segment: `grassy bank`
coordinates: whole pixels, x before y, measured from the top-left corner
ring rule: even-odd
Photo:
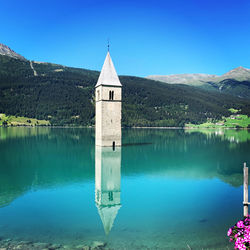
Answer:
[[[46,126],[50,125],[50,122],[46,120],[40,120],[33,118],[22,117],[16,116],[8,116],[2,113],[0,113],[0,126]]]
[[[209,120],[205,123],[199,124],[194,124],[188,123],[190,124],[185,124],[185,127],[192,128],[250,128],[250,117],[246,116],[248,115],[237,114],[238,112],[238,110],[234,109],[229,109],[229,111],[233,114],[229,116],[231,117],[224,117],[220,120],[216,121]]]

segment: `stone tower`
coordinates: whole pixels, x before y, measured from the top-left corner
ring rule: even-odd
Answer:
[[[97,83],[95,87],[96,109],[96,117],[95,134],[96,146],[121,146],[121,108],[122,90],[122,86],[120,82],[113,64],[109,51],[108,52]]]
[[[114,221],[121,206],[120,200],[120,196],[121,190],[120,191],[121,175],[121,148],[119,147],[114,150],[110,147],[100,147],[96,146],[95,157],[95,200],[99,215],[102,221],[105,233],[108,234],[113,226]]]

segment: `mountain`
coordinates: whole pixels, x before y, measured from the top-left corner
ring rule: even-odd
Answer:
[[[0,55],[4,55],[14,58],[23,60],[27,60],[24,57],[18,54],[12,50],[7,46],[3,44],[0,43]]]
[[[240,81],[249,80],[250,80],[250,69],[247,69],[241,66],[236,68],[220,76],[219,75],[203,74],[185,74],[165,75],[152,75],[145,77],[148,79],[156,80],[168,83],[175,84],[180,84],[195,85],[196,82],[199,85],[201,85],[208,82],[219,82],[226,79],[232,79]]]
[[[243,98],[250,98],[250,70],[240,66],[220,76],[216,75],[202,74],[188,74],[166,75],[154,75],[148,76],[145,78],[172,84],[185,84],[191,86],[196,86],[201,88],[210,90],[214,90],[227,93]]]
[[[225,79],[234,79],[239,81],[243,81],[250,80],[250,69],[247,69],[241,66],[236,68],[235,68],[224,74],[220,77],[219,78],[224,80]]]
[[[9,115],[23,116],[33,118],[50,120],[51,125],[94,125],[95,121],[95,107],[94,88],[100,72],[90,70],[75,68],[49,63],[42,63],[33,61],[29,61],[4,55],[0,55],[0,112]],[[210,91],[182,84],[178,85],[164,83],[143,78],[128,76],[119,76],[120,80],[123,86],[122,126],[182,126],[186,123],[193,123],[197,124],[207,121],[207,118],[214,119],[219,119],[223,116],[230,116],[229,108],[241,109],[240,113],[250,115],[250,101],[248,100],[221,93],[214,91]]]
[[[148,79],[157,80],[155,81],[160,81],[172,84],[178,84],[197,85],[202,85],[204,81],[210,81],[214,80],[218,77],[217,75],[201,74],[177,74],[175,75],[152,75],[145,77]]]

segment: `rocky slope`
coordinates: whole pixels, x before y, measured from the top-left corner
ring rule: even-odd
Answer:
[[[250,80],[250,69],[245,68],[241,66],[236,68],[235,68],[224,74],[220,77],[219,76],[219,80],[232,79],[240,81],[243,81]]]
[[[11,49],[7,46],[1,43],[0,44],[0,55],[5,55],[16,59],[27,60],[24,57],[19,54],[18,54]]]

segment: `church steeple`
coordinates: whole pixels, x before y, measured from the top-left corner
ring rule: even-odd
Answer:
[[[95,87],[98,87],[99,85],[114,86],[122,86],[120,82],[117,74],[113,63],[110,55],[109,50],[108,50],[103,66],[97,83]]]
[[[119,79],[117,74],[109,52],[108,51],[97,83],[95,87],[96,107],[96,118],[95,116],[96,123],[95,130],[96,138],[95,136],[97,146],[105,146],[110,147],[121,146],[121,119],[122,97],[122,86]]]

